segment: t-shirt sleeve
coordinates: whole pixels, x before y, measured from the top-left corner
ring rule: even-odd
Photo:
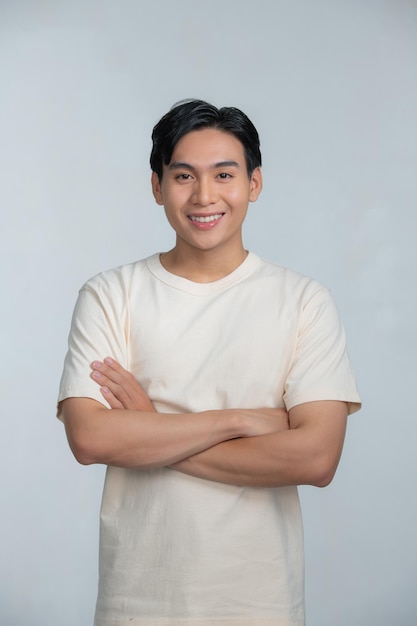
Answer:
[[[303,304],[300,311],[296,343],[293,357],[286,381],[285,387],[284,398],[287,410],[299,404],[312,401],[333,400],[343,401],[348,404],[349,414],[359,410],[361,403],[346,347],[345,333],[337,310],[333,300],[328,290],[313,281],[304,295]]]
[[[59,388],[57,417],[61,418],[60,403],[65,399],[71,397],[87,397],[98,401],[104,405],[108,406],[100,392],[99,385],[90,378],[91,371],[91,363],[95,360],[102,360],[108,356],[115,358],[125,369],[129,367],[127,355],[128,331],[128,308],[120,285],[110,286],[105,278],[98,276],[87,283],[80,290],[73,314],[68,342],[68,350],[65,358],[63,371]]]

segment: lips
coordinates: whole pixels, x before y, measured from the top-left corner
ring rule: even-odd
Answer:
[[[205,224],[209,223],[213,223],[220,219],[222,216],[223,218],[224,213],[215,213],[217,214],[205,215],[206,216],[200,215],[189,215],[188,218],[193,222]]]

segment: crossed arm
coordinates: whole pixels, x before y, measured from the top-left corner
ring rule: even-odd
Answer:
[[[332,480],[341,455],[346,427],[347,403],[336,401],[307,402],[293,408],[287,413],[282,409],[234,409],[204,412],[197,414],[164,414],[156,412],[151,401],[134,377],[114,361],[107,359],[93,364],[92,378],[99,384],[103,396],[109,403],[111,411],[95,400],[84,398],[69,398],[62,403],[62,412],[69,442],[77,460],[84,464],[96,463],[145,469],[168,466],[174,470],[205,479],[230,484],[268,487],[306,484],[325,486]]]

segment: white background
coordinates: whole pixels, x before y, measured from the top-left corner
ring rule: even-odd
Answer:
[[[333,484],[325,490],[302,488],[306,541],[308,626],[413,626],[417,623],[416,384],[416,318],[417,78],[417,3],[412,0],[210,0],[110,1],[88,0],[0,1],[1,382],[0,623],[9,626],[88,626],[92,623],[97,583],[98,514],[104,468],[77,466],[66,444],[63,427],[53,415],[72,310],[79,286],[94,273],[173,246],[173,234],[150,194],[148,160],[152,125],[178,100],[192,96],[242,108],[257,125],[262,141],[265,187],[261,199],[251,207],[245,231],[245,245],[263,256],[317,278],[331,288],[344,320],[351,355],[364,403],[363,411],[351,418],[343,459]]]

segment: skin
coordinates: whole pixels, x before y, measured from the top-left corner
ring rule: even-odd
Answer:
[[[207,129],[188,133],[178,142],[168,166],[164,165],[162,180],[153,172],[152,177],[152,188],[156,202],[164,207],[167,218],[176,234],[176,246],[170,251],[161,255],[161,262],[168,271],[197,282],[211,282],[229,274],[241,264],[247,254],[242,241],[242,225],[247,213],[249,202],[256,201],[262,189],[262,176],[260,168],[256,168],[252,174],[248,176],[243,146],[233,135],[214,129]],[[206,216],[222,215],[208,229],[202,230],[197,223],[191,222],[191,217]]]
[[[62,412],[70,445],[80,463],[103,463],[120,467],[151,468],[168,466],[177,471],[205,479],[237,485],[272,486],[307,484],[325,486],[332,480],[342,451],[346,425],[347,406],[344,402],[328,401],[304,403],[289,410],[265,408],[207,411],[197,414],[168,415],[156,412],[151,401],[135,379],[112,359],[92,363],[92,377],[99,385],[112,410],[89,398],[68,398],[62,402]],[[177,235],[174,248],[161,256],[161,262],[168,271],[196,282],[210,282],[223,277],[238,267],[247,255],[242,239],[242,225],[250,202],[256,201],[262,189],[262,176],[259,167],[248,177],[243,147],[233,135],[214,129],[206,129],[188,133],[177,143],[170,163],[164,166],[162,180],[152,173],[152,188],[156,202],[164,207],[168,220]]]
[[[275,416],[277,425],[274,431],[249,438],[236,438],[218,444],[178,462],[169,464],[171,468],[190,475],[227,484],[272,487],[307,484],[323,487],[330,483],[336,470],[342,450],[346,425],[347,403],[336,401],[320,401],[300,404],[286,413],[283,409],[254,411],[237,411],[241,415],[246,414],[256,418],[261,414]],[[150,401],[137,381],[113,359],[107,358],[104,362],[96,361],[92,364],[92,377],[100,386],[101,392],[113,409],[138,410]]]

